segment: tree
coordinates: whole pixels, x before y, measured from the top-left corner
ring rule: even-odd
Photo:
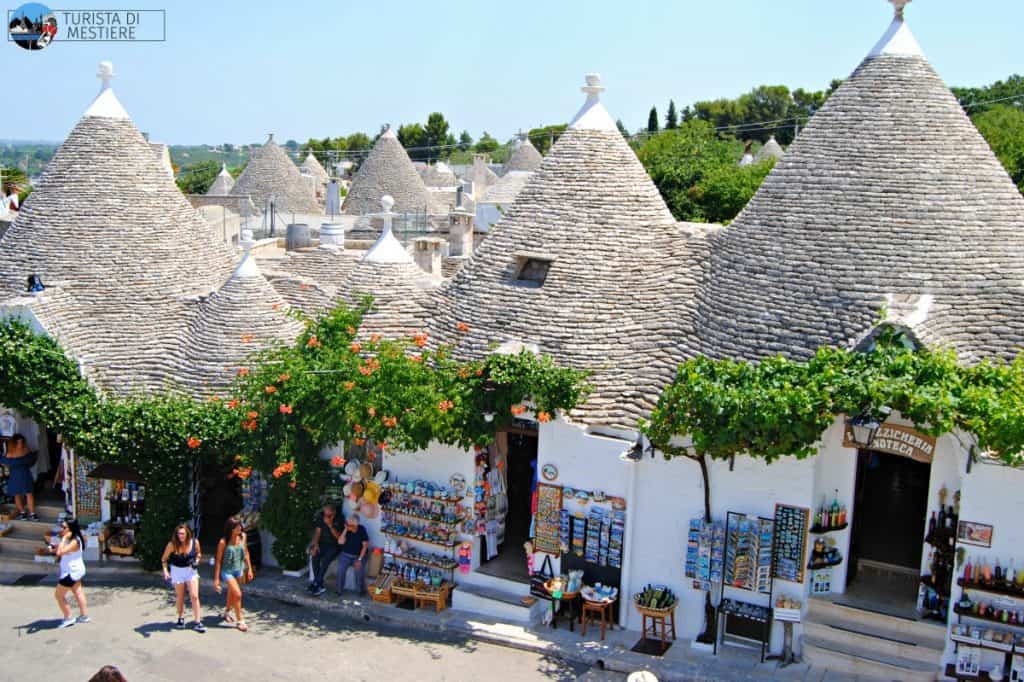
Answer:
[[[789,89],[783,85],[771,86],[761,85],[739,98],[739,108],[746,120],[742,123],[761,125],[748,127],[737,132],[737,136],[746,139],[754,139],[763,143],[774,133],[781,144],[789,144],[793,140],[792,127],[782,127],[792,122],[786,120],[791,116],[792,99]]]
[[[655,106],[652,106],[648,116],[647,130],[649,134],[656,134],[659,130],[659,122],[657,110]]]
[[[546,155],[553,145],[567,128],[567,124],[554,124],[530,129],[527,134],[532,143],[542,155]]]
[[[184,194],[205,194],[213,183],[221,168],[221,163],[215,160],[207,160],[185,166],[176,181],[179,188]]]
[[[290,139],[285,142],[285,148],[289,150],[290,152],[294,152],[298,150],[299,146],[298,142],[294,139]]]
[[[621,119],[616,119],[616,126],[623,137],[629,140],[631,136],[625,125]]]
[[[233,153],[235,150],[234,144],[230,143],[223,143],[222,148],[225,153]]]
[[[1002,104],[996,104],[985,108],[983,112],[974,116],[973,121],[1019,189],[1024,193],[1024,109]]]
[[[668,110],[666,117],[665,130],[675,130],[678,126],[678,117],[674,100],[670,100]]]
[[[345,140],[346,149],[355,152],[368,150],[372,148],[372,141],[366,133],[358,132],[349,135]]]
[[[690,191],[690,197],[700,209],[700,217],[709,222],[728,223],[746,206],[775,164],[775,159],[770,158],[763,161],[745,166],[740,166],[735,163],[726,163],[710,169]]]
[[[473,148],[474,152],[479,153],[484,153],[489,154],[494,152],[499,147],[499,143],[495,138],[491,137],[487,131],[483,131],[482,135]]]
[[[954,94],[968,113],[972,116],[983,113],[996,104],[1024,110],[1024,76],[1013,74],[1004,81],[998,81],[987,86],[977,87],[957,87],[951,88]],[[996,103],[992,100],[1002,100]]]
[[[460,134],[458,140],[458,147],[460,151],[467,152],[473,145],[473,138],[467,130],[463,130]]]
[[[427,158],[428,152],[422,148],[426,146],[426,132],[421,124],[417,123],[400,125],[397,134],[398,139],[413,160],[423,160]]]
[[[446,158],[450,153],[451,149],[443,149],[449,142],[449,125],[444,116],[439,112],[434,112],[429,114],[424,130],[424,138],[425,146],[435,148],[426,150],[425,149],[427,158]]]
[[[676,219],[703,222],[709,219],[700,194],[695,194],[692,190],[714,169],[724,166],[736,166],[741,153],[741,146],[734,140],[721,139],[709,122],[694,119],[674,129],[649,138],[638,151],[638,157],[655,183]]]

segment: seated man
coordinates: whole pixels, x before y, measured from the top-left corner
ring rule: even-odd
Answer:
[[[369,544],[367,530],[359,523],[360,518],[357,514],[353,514],[348,517],[345,528],[338,539],[338,543],[341,549],[338,566],[337,583],[339,595],[343,592],[349,566],[353,566],[357,594],[361,596],[366,594],[364,563]]]
[[[317,596],[325,593],[324,580],[331,563],[338,555],[341,550],[339,543],[342,531],[337,518],[337,511],[334,505],[326,504],[316,518],[313,536],[308,550],[312,560],[314,577],[308,589],[313,594]]]

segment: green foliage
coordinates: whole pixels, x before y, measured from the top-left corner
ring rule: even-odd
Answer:
[[[479,153],[491,154],[500,146],[498,141],[494,138],[485,130],[474,146],[472,151]]]
[[[953,87],[952,91],[964,108],[972,117],[985,112],[996,105],[995,100],[999,100],[998,104],[1024,110],[1024,76],[1014,74],[1003,80],[997,81],[987,86],[975,87]]]
[[[459,135],[458,144],[458,149],[463,152],[468,152],[473,145],[473,138],[467,130],[463,130]]]
[[[650,137],[638,150],[638,157],[657,186],[676,219],[701,222],[709,220],[709,213],[719,219],[732,218],[721,211],[722,201],[716,188],[709,186],[704,189],[711,191],[711,201],[718,202],[709,208],[703,204],[703,195],[695,188],[710,174],[717,170],[719,187],[724,181],[721,176],[739,170],[737,163],[743,149],[737,142],[719,137],[708,122],[700,120],[692,120],[682,124],[676,129]]]
[[[644,430],[654,445],[668,456],[725,458],[745,454],[771,461],[783,456],[807,457],[816,453],[818,440],[838,414],[855,415],[868,411],[880,418],[883,405],[897,411],[924,432],[935,436],[959,430],[971,435],[980,450],[992,452],[1009,464],[1019,465],[1024,444],[1024,361],[1020,356],[1012,363],[985,362],[969,368],[959,364],[953,351],[917,349],[902,332],[890,327],[882,327],[865,353],[825,346],[805,363],[775,356],[756,363],[699,357],[681,364],[674,381],[663,393]],[[671,443],[674,437],[687,435],[692,439],[692,448]]]
[[[1024,193],[1024,109],[998,104],[986,108],[986,110],[974,116],[973,121],[1019,189]]]
[[[668,110],[666,115],[665,130],[673,130],[677,128],[679,121],[674,100],[670,100]]]
[[[652,106],[648,116],[647,131],[652,134],[659,132],[660,128],[658,113],[656,107]]]
[[[727,224],[743,209],[756,192],[764,179],[775,165],[775,160],[771,158],[742,167],[734,163],[728,163],[709,169],[697,183],[690,190],[690,197],[694,203],[700,207],[700,218],[707,221]]]
[[[568,128],[568,124],[554,124],[530,129],[527,134],[532,143],[542,155],[546,155],[550,151],[551,147],[559,138],[564,131]]]
[[[221,169],[221,163],[213,159],[191,164],[184,167],[176,180],[178,186],[184,194],[205,194],[215,180]]]

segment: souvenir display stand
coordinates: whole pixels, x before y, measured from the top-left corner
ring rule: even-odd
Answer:
[[[1011,569],[1004,569],[997,562],[994,570],[988,561],[972,561],[967,558],[962,576],[955,581],[963,590],[960,599],[954,607],[958,622],[951,628],[951,639],[954,644],[955,662],[947,666],[946,676],[962,679],[993,679],[989,672],[993,666],[984,664],[985,652],[995,652],[1003,655],[997,665],[1003,673],[1002,679],[1024,680],[1024,571],[1017,573]]]
[[[746,646],[752,644],[760,648],[762,663],[765,659],[771,630],[771,607],[725,596],[727,590],[741,590],[764,595],[771,604],[773,519],[753,517],[734,512],[727,512],[725,532],[723,579],[720,586],[718,610],[719,634],[713,650],[717,654],[719,645],[728,644]]]
[[[768,658],[781,660],[783,667],[797,661],[792,649],[794,625],[801,622],[801,603],[783,597],[776,599],[775,586],[776,579],[799,584],[804,582],[804,559],[806,550],[809,518],[809,509],[776,503],[773,526],[771,561],[771,586],[769,600],[769,605],[775,604],[771,611],[773,621],[782,622],[784,629],[782,654]],[[824,528],[819,520],[817,532],[822,532]]]
[[[108,556],[133,557],[137,540],[138,524],[145,507],[145,488],[140,476],[131,468],[123,465],[101,464],[87,474],[87,478],[100,481],[100,508],[101,520],[105,522],[105,528],[101,539],[103,550]]]
[[[13,497],[7,494],[6,487],[10,475],[9,468],[4,465],[0,465],[0,504],[8,504],[13,502]],[[0,435],[0,455],[5,454],[10,438],[7,436]]]

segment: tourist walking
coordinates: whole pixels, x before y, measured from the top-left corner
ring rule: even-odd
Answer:
[[[338,520],[336,506],[326,503],[316,518],[312,540],[308,550],[310,555],[313,568],[313,578],[308,590],[317,597],[327,591],[324,584],[325,577],[330,565],[339,555],[341,548],[338,541],[343,530]]]
[[[55,597],[63,616],[60,628],[65,628],[78,623],[91,623],[87,610],[87,603],[81,582],[86,573],[83,552],[86,543],[77,520],[70,518],[60,523],[59,543],[55,546],[49,545],[49,551],[59,559],[59,580],[55,592]],[[76,599],[80,614],[77,619],[72,617],[71,609],[66,599],[69,590]]]
[[[11,437],[6,454],[0,457],[0,464],[5,465],[10,468],[10,476],[7,485],[7,494],[14,496],[19,520],[39,521],[35,512],[34,481],[32,468],[36,463],[38,452],[29,452],[25,437],[21,433],[16,433]]]
[[[162,558],[164,578],[172,584],[176,593],[177,625],[179,629],[185,629],[184,610],[185,593],[187,588],[194,618],[193,629],[201,633],[207,631],[201,620],[201,609],[199,597],[199,576],[197,568],[201,559],[201,550],[198,540],[194,538],[190,527],[183,523],[176,527],[164,551]]]
[[[246,582],[251,581],[254,577],[245,536],[241,523],[237,517],[230,517],[225,524],[223,537],[218,544],[215,565],[214,587],[217,593],[221,593],[222,584],[227,588],[226,607],[224,618],[228,623],[235,623],[238,630],[246,632],[248,628],[242,617],[242,599],[241,582],[244,576]]]
[[[361,596],[366,595],[365,578],[365,557],[369,546],[368,535],[364,527],[360,523],[360,517],[356,514],[352,514],[347,519],[345,528],[338,540],[341,550],[338,561],[337,578],[337,588],[339,595],[343,592],[348,569],[352,566],[356,585],[356,593]]]

